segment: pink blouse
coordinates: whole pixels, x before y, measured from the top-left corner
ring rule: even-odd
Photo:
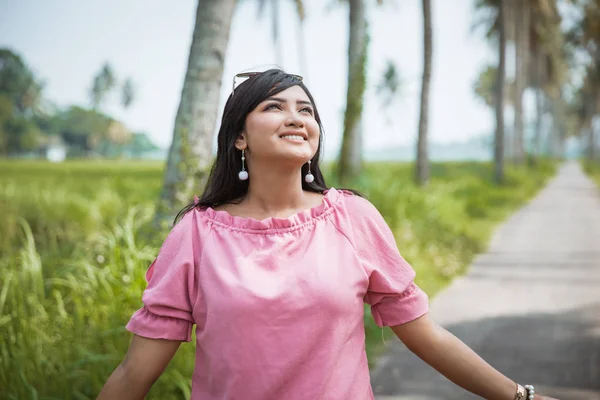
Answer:
[[[428,312],[428,296],[413,283],[415,272],[399,253],[393,235],[381,215],[370,202],[349,192],[329,189],[321,205],[286,218],[269,218],[261,221],[231,215],[224,211],[197,208],[186,214],[168,235],[147,273],[148,285],[143,294],[143,307],[136,312],[127,325],[128,330],[140,336],[151,338],[190,341],[192,325],[196,325],[196,361],[192,384],[192,400],[351,399],[373,399],[365,348],[363,301],[370,305],[377,326],[395,326],[415,319]]]

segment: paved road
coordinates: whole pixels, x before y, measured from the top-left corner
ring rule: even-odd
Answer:
[[[431,302],[432,316],[441,324],[456,335],[496,368],[514,380],[535,385],[538,392],[566,400],[600,400],[600,192],[575,163],[563,165],[556,177],[527,205],[516,213],[497,230],[487,252],[476,259],[466,276],[458,279]],[[378,400],[474,399],[479,398],[455,386],[407,350],[400,342],[396,341],[387,351],[372,374],[372,384]]]

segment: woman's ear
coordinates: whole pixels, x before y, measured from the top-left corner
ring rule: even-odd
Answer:
[[[243,150],[247,149],[247,144],[245,136],[245,133],[240,133],[235,142],[235,147],[239,150]]]

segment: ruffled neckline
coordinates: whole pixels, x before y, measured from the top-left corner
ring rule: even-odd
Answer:
[[[318,205],[308,209],[300,211],[286,218],[269,217],[263,220],[259,220],[249,217],[235,216],[224,210],[215,210],[211,207],[197,209],[205,217],[217,223],[237,230],[258,231],[265,233],[271,231],[277,231],[294,229],[313,222],[331,212],[333,206],[342,193],[334,188],[325,191],[322,202]]]

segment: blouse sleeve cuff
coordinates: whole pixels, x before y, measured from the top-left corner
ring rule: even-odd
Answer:
[[[386,298],[371,307],[371,311],[375,322],[379,327],[400,325],[414,320],[426,314],[429,310],[429,302],[427,294],[421,290],[418,286],[413,283],[409,288],[400,295]]]
[[[139,336],[154,339],[161,339],[191,342],[192,323],[185,320],[171,317],[161,316],[155,314],[143,307],[135,312],[126,326],[127,330]]]

